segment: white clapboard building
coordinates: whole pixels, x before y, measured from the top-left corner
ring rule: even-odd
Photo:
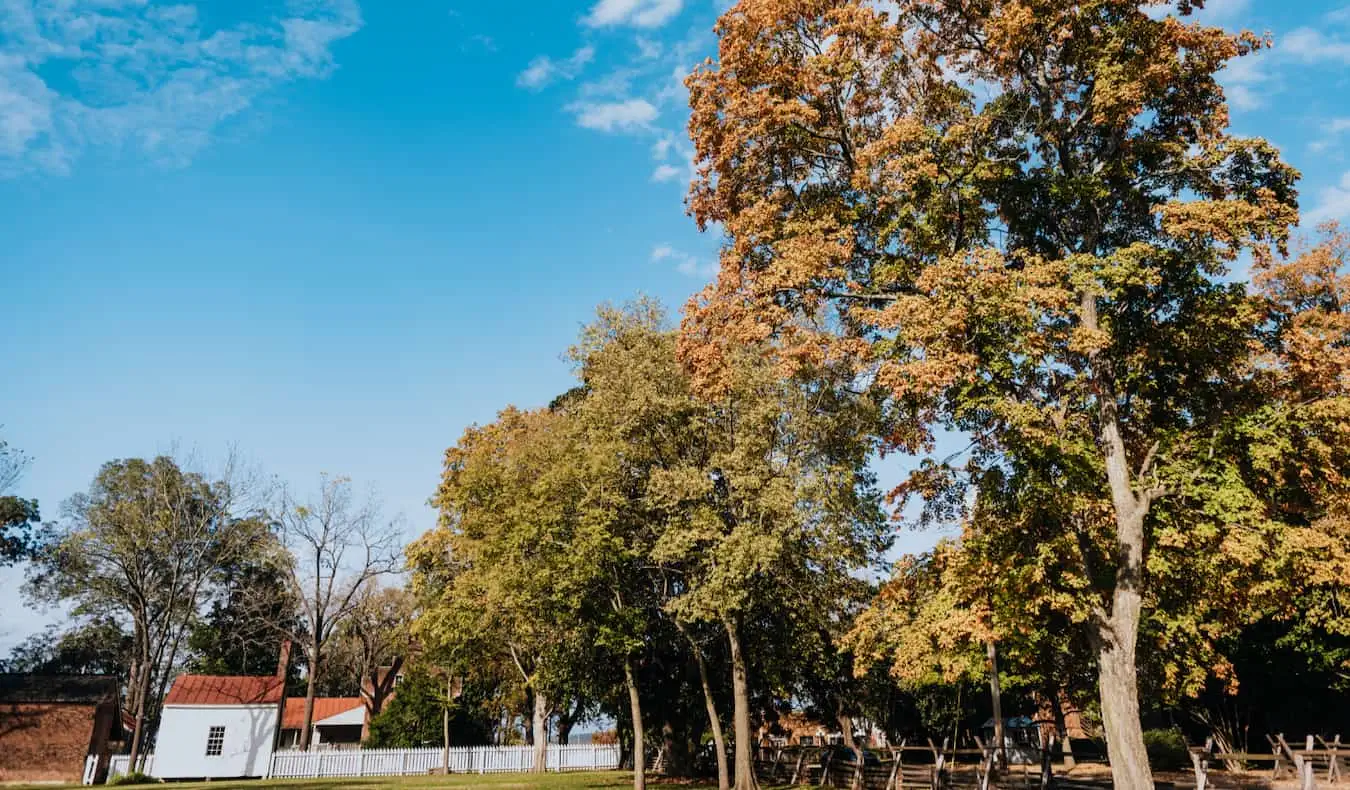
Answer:
[[[266,776],[269,770],[274,746],[277,739],[284,688],[284,676],[239,676],[179,675],[165,698],[151,774],[162,779],[210,779]]]

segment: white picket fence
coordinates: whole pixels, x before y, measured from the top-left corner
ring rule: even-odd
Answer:
[[[371,749],[298,752],[286,751],[274,753],[271,759],[269,778],[349,778],[375,776],[423,775],[440,769],[443,764],[443,749],[430,747],[415,749]],[[451,747],[449,757],[451,773],[494,773],[531,771],[533,764],[533,748],[528,746]],[[548,771],[610,770],[618,767],[620,755],[618,745],[550,745],[546,751]],[[123,755],[111,757],[108,780],[128,772],[129,757]],[[84,784],[92,784],[97,758],[90,757],[86,764]],[[153,775],[153,754],[146,759],[145,773]]]
[[[109,760],[109,767],[107,780],[110,781],[129,772],[130,755],[112,755]],[[86,760],[82,783],[86,785],[92,784],[97,771],[97,756],[90,755]],[[154,757],[152,753],[144,758],[143,772],[149,775],[153,775]]]
[[[272,757],[270,778],[395,776],[425,774],[443,767],[443,749],[431,747],[418,749],[371,749],[336,751],[278,752]],[[479,773],[526,772],[533,768],[533,749],[529,746],[485,746],[481,747],[456,747],[448,750],[451,773]],[[619,751],[616,745],[550,745],[546,751],[548,771],[606,770],[618,767]]]

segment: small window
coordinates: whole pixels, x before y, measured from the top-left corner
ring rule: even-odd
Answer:
[[[223,743],[225,731],[225,727],[221,726],[213,726],[209,728],[205,754],[207,756],[221,756],[223,749]]]
[[[394,680],[393,687],[398,687],[402,683],[404,679],[404,675],[400,673],[395,676]]]

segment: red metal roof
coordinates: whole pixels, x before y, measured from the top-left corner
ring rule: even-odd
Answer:
[[[313,722],[318,722],[322,720],[364,706],[361,697],[337,698],[325,698],[315,697],[314,702]],[[282,720],[282,728],[299,730],[304,726],[305,697],[288,697],[285,702]]]
[[[164,700],[164,705],[221,705],[276,704],[281,700],[283,693],[283,680],[274,676],[222,676],[185,674],[178,676]]]

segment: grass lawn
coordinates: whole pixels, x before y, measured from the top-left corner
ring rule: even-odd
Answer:
[[[551,773],[540,775],[516,773],[505,774],[352,778],[194,782],[119,786],[125,788],[163,788],[167,790],[258,790],[264,787],[276,787],[288,790],[341,790],[347,788],[358,790],[401,790],[405,788],[482,788],[486,790],[624,790],[632,786],[632,772],[606,771],[602,772]],[[50,790],[71,785],[0,785],[7,790]],[[679,784],[681,790],[705,790],[703,785]],[[649,785],[658,784],[649,777]],[[662,783],[675,788],[675,783]]]

